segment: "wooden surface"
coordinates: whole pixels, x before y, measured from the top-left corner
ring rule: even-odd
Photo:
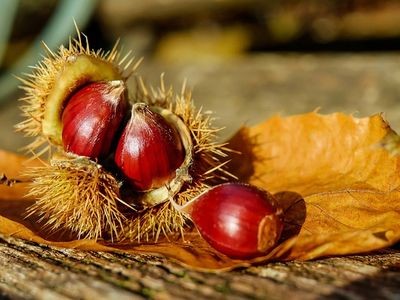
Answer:
[[[131,255],[115,253],[85,252],[69,249],[57,249],[3,236],[0,239],[0,298],[13,299],[139,299],[147,298],[160,299],[400,299],[400,251],[393,249],[385,250],[369,255],[360,255],[337,258],[331,258],[309,262],[273,263],[225,273],[202,273],[186,269],[168,260],[150,255]]]

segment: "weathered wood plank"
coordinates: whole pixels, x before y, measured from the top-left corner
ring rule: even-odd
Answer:
[[[384,250],[372,255],[361,255],[338,258],[331,258],[309,262],[280,262],[223,273],[204,273],[186,269],[166,259],[150,255],[131,255],[120,253],[85,252],[72,249],[57,249],[9,237],[1,236],[0,241],[0,295],[14,299],[137,299],[145,298],[166,299],[216,299],[220,298],[239,299],[316,299],[324,298],[331,299],[361,299],[367,297],[371,299],[400,299],[400,251],[395,249]]]

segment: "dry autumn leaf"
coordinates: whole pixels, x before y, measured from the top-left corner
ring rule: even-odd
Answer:
[[[365,252],[389,246],[400,240],[400,193],[399,158],[390,154],[381,144],[388,135],[393,136],[393,132],[380,115],[362,119],[338,113],[326,116],[314,113],[284,118],[276,116],[257,126],[241,129],[230,141],[231,147],[242,152],[242,155],[232,155],[231,170],[243,180],[273,192],[285,211],[285,228],[279,245],[266,256],[247,261],[232,260],[210,248],[195,231],[187,233],[185,239],[163,240],[156,244],[126,245],[106,244],[89,240],[76,240],[69,236],[43,231],[34,218],[24,218],[26,209],[34,200],[22,197],[27,191],[23,183],[12,186],[0,186],[0,233],[54,246],[104,251],[122,251],[140,253],[152,253],[164,255],[193,268],[207,270],[225,270],[271,260],[308,259],[331,255],[339,255]],[[4,173],[10,178],[17,178],[20,171],[25,167],[23,158],[7,152],[0,152],[0,173]]]
[[[297,208],[290,206],[290,210],[285,215],[286,223],[299,231],[294,243],[285,255],[285,259],[310,259],[323,256],[365,252],[391,245],[400,240],[400,194],[399,157],[391,155],[381,144],[384,139],[394,133],[380,115],[375,115],[369,118],[357,118],[339,113],[323,116],[316,113],[302,115],[285,118],[275,117],[258,126],[242,129],[232,140],[233,145],[251,159],[251,163],[244,165],[236,163],[232,168],[239,169],[242,179],[286,198],[282,203],[295,203]]]

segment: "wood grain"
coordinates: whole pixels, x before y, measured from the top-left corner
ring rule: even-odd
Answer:
[[[241,270],[221,273],[202,273],[183,268],[165,259],[148,255],[132,255],[117,253],[89,252],[71,249],[58,249],[10,237],[0,236],[0,297],[12,299],[138,299],[146,298],[161,299],[320,299],[359,299],[367,297],[371,299],[395,299],[400,297],[400,251],[394,248],[367,255],[361,255],[304,262],[272,263]]]

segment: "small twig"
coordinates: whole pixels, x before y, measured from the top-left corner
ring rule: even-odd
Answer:
[[[6,185],[11,187],[12,186],[17,183],[19,183],[23,182],[23,181],[16,179],[11,179],[7,178],[7,177],[4,173],[0,173],[0,185]]]

